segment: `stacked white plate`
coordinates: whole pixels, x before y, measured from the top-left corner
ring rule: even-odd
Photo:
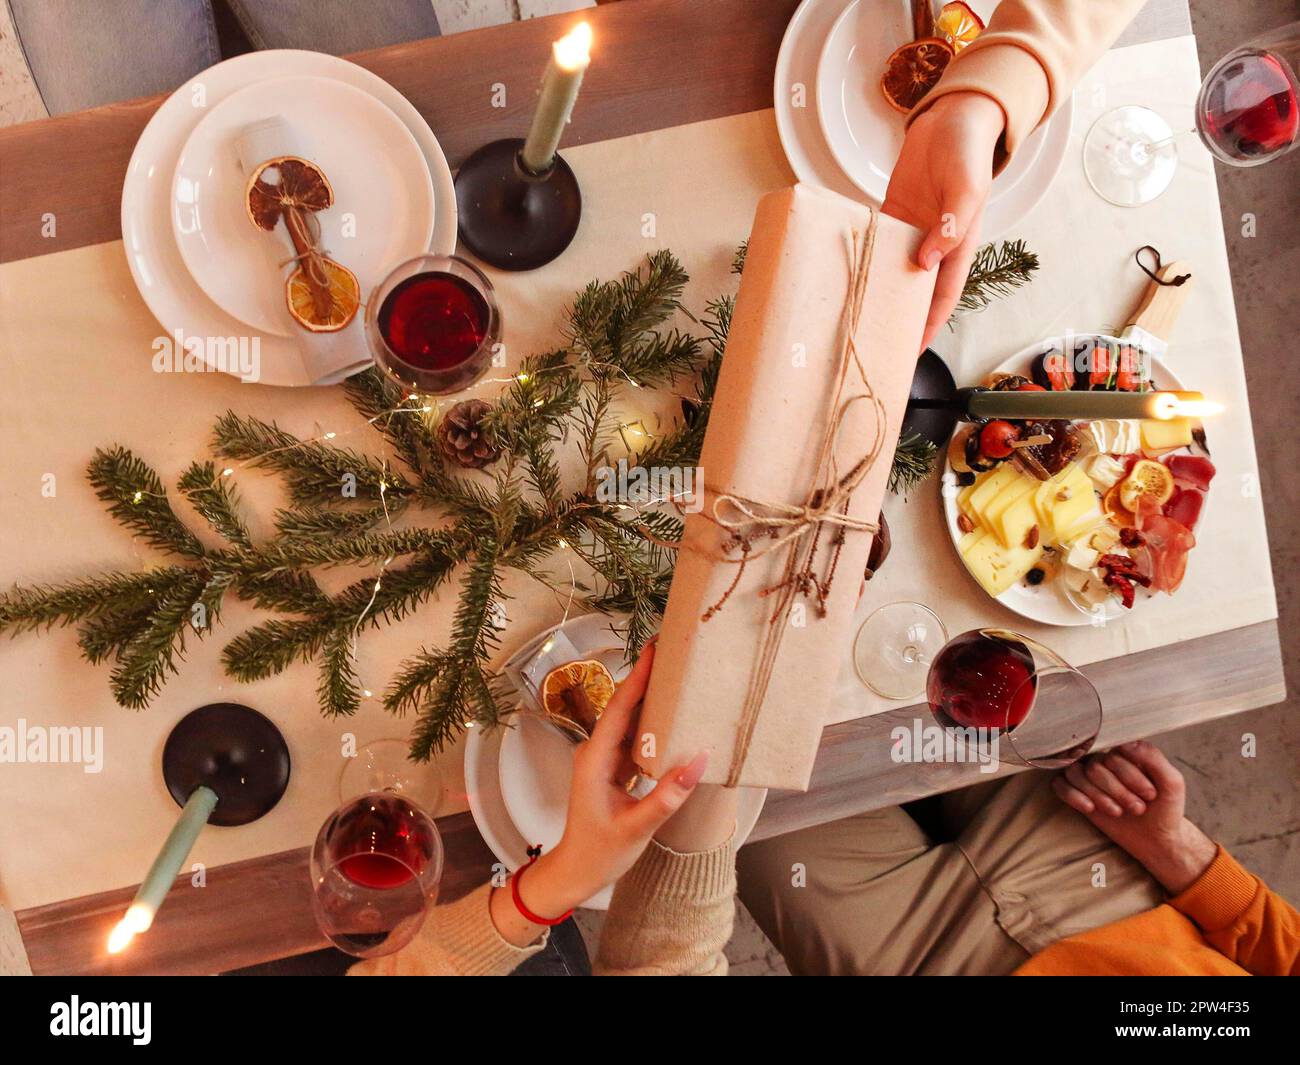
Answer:
[[[789,24],[777,62],[774,99],[779,134],[792,169],[801,181],[825,187],[865,202],[881,204],[904,137],[903,116],[888,104],[879,90],[880,77],[891,52],[913,38],[909,5],[903,0],[804,0]],[[983,218],[981,239],[990,240],[1007,233],[1038,203],[1062,166],[1069,138],[1073,108],[1072,98],[1061,103],[1051,120],[1026,139],[1007,168],[994,180]],[[970,0],[970,6],[987,25],[998,0]]]
[[[418,111],[392,86],[360,66],[332,56],[307,51],[273,50],[242,55],[203,71],[165,101],[142,132],[127,170],[122,202],[122,231],[130,269],[144,300],[169,336],[258,339],[258,382],[284,386],[311,385],[283,300],[284,244],[251,224],[244,207],[246,175],[234,148],[241,129],[259,120],[282,117],[298,152],[322,168],[335,192],[334,206],[317,214],[324,251],[356,274],[364,299],[395,264],[426,251],[449,255],[455,248],[457,220],[453,178],[439,143]],[[363,359],[364,345],[358,322],[355,342]]]
[[[548,852],[560,841],[565,825],[575,746],[562,733],[531,710],[531,697],[520,691],[521,711],[508,725],[488,731],[471,729],[466,742],[464,772],[469,805],[480,833],[504,866],[512,872],[527,861],[527,847],[538,845]],[[624,641],[616,620],[602,615],[586,615],[540,633],[506,664],[505,673],[514,678],[547,636],[561,630],[581,659],[595,659],[605,664],[617,682],[629,671],[624,662]],[[741,789],[736,833],[738,846],[753,831],[766,797],[766,789]],[[585,904],[586,908],[607,909],[612,891],[607,888]]]

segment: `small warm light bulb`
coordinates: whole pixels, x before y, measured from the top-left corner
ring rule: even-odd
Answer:
[[[593,35],[590,25],[584,21],[575,26],[566,36],[555,42],[553,47],[555,60],[558,66],[565,71],[575,71],[586,68],[590,61],[590,51]]]
[[[234,474],[233,468],[227,467],[222,472],[222,476],[228,477]]]
[[[530,376],[527,372],[522,372],[517,375],[517,380],[521,383],[526,383],[530,380]]]
[[[337,433],[332,431],[324,434],[324,439],[328,440],[332,440],[336,437]]]
[[[558,542],[558,546],[562,549],[567,549],[569,545],[565,539],[559,539]]]
[[[143,497],[143,492],[138,490],[134,494],[132,501],[135,505],[141,502]]]

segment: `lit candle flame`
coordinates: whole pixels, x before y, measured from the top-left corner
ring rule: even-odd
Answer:
[[[148,907],[133,903],[122,919],[114,928],[110,934],[107,944],[108,953],[117,954],[126,948],[137,934],[144,932],[151,926],[154,914]]]
[[[564,37],[554,43],[554,55],[556,63],[561,69],[571,72],[586,68],[590,61],[590,49],[593,37],[590,25],[585,21],[580,23]]]
[[[1155,418],[1162,420],[1169,420],[1175,418],[1201,418],[1218,414],[1224,410],[1224,406],[1214,401],[1206,400],[1198,394],[1187,395],[1171,392],[1160,392],[1155,395],[1152,413]]]

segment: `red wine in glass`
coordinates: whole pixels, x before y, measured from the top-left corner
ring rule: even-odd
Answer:
[[[439,834],[433,819],[406,798],[394,792],[372,792],[347,801],[334,812],[321,829],[312,850],[310,866],[313,890],[313,909],[322,930],[339,949],[363,957],[391,953],[412,939],[435,895],[440,878],[443,853]]]
[[[932,661],[927,680],[927,700],[936,719],[943,728],[985,729],[990,740],[997,740],[996,757],[1012,756],[1022,764],[1044,768],[1064,768],[1090,750],[1101,729],[1103,712],[1099,694],[1086,677],[1056,653],[1032,638],[1001,628],[982,628],[961,634],[948,642]]]
[[[487,302],[469,283],[450,273],[430,271],[406,278],[393,288],[382,303],[378,317],[379,327],[386,343],[399,358],[414,367],[430,370],[452,370],[474,356],[486,337],[490,314]]]
[[[1296,140],[1300,125],[1295,85],[1286,66],[1277,56],[1261,51],[1236,54],[1217,66],[1205,82],[1198,103],[1198,129],[1207,147],[1225,161],[1243,165],[1261,163],[1290,148]]]
[[[977,630],[957,636],[947,644],[932,663],[927,682],[927,698],[933,713],[943,726],[960,728],[1013,729],[1024,721],[1033,706],[1036,691],[1034,658],[1028,647],[1012,635]]]
[[[498,346],[500,319],[490,282],[474,265],[453,256],[424,255],[401,264],[379,285],[368,304],[366,326],[368,341],[377,366],[405,388],[419,392],[445,394],[466,388],[486,371]]]
[[[361,887],[381,889],[397,887],[418,876],[432,858],[433,845],[426,817],[412,804],[400,796],[376,794],[363,797],[344,809],[339,816],[329,844],[330,853],[338,862],[340,871],[350,880]]]

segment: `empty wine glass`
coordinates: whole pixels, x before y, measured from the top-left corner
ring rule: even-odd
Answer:
[[[855,670],[860,680],[873,691],[888,699],[913,699],[924,695],[930,663],[947,641],[947,631],[938,616],[924,605],[914,602],[897,602],[880,607],[865,620],[855,639],[853,653]]]
[[[1209,151],[1224,163],[1242,167],[1259,165],[1292,150],[1298,142],[1297,73],[1300,68],[1300,21],[1251,40],[1220,59],[1204,79],[1195,105],[1195,130]],[[1170,185],[1177,166],[1176,134],[1159,114],[1147,107],[1129,105],[1109,110],[1097,119],[1085,138],[1083,154],[1085,173],[1094,190],[1108,202],[1121,206],[1137,206],[1154,200]]]

